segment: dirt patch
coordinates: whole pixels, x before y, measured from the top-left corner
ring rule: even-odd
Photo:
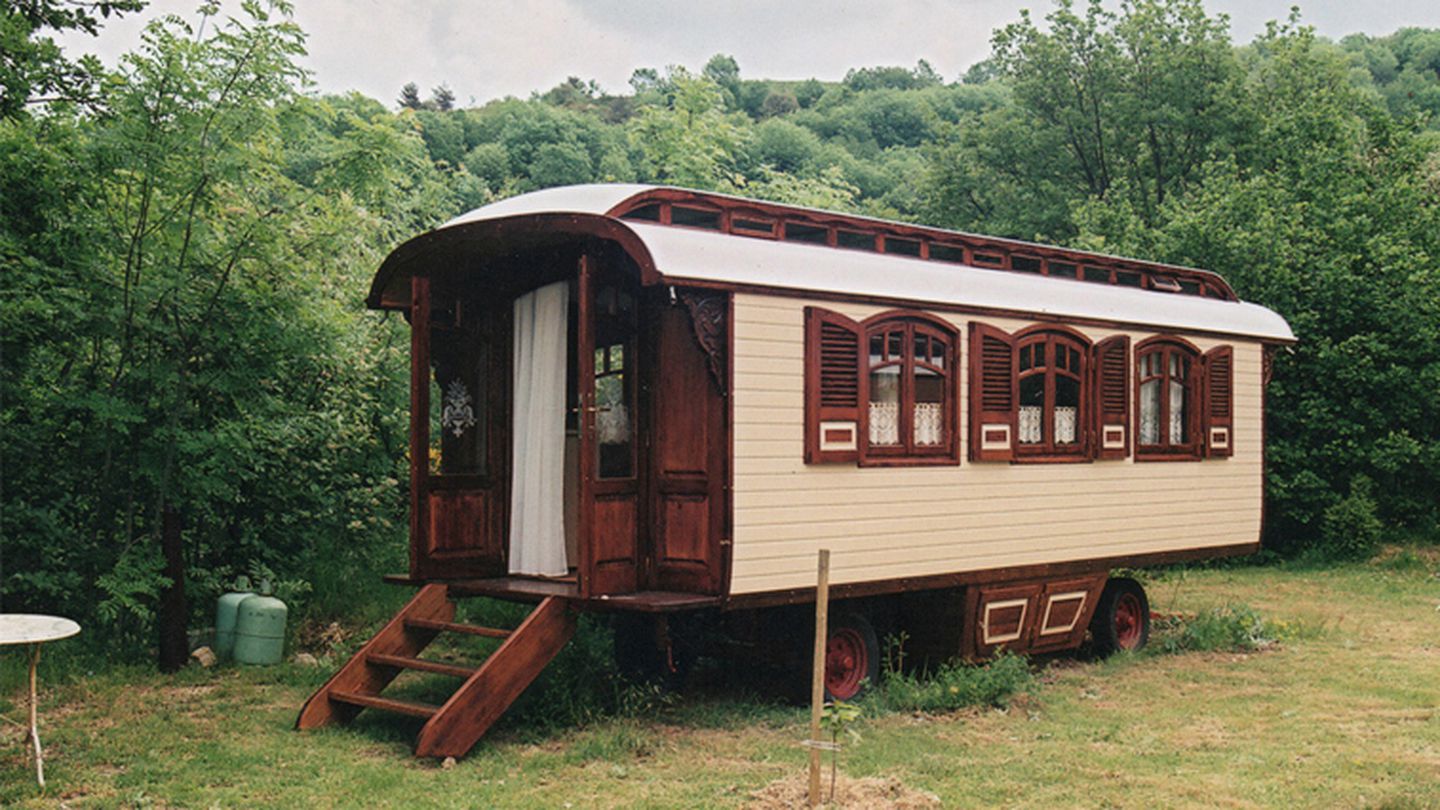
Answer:
[[[907,787],[894,777],[870,777],[855,779],[842,774],[837,779],[832,801],[825,801],[821,806],[829,808],[847,808],[851,810],[918,810],[941,807],[941,801],[935,794]],[[808,807],[809,773],[800,773],[776,781],[753,793],[752,800],[748,806],[752,810],[775,810]],[[828,773],[822,780],[822,799],[830,799]]]

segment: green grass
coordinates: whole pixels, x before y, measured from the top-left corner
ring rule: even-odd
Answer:
[[[930,713],[890,711],[859,720],[862,742],[847,748],[840,767],[851,776],[886,776],[941,796],[946,806],[1125,807],[1440,807],[1440,551],[1414,549],[1370,563],[1332,567],[1241,567],[1152,573],[1146,585],[1157,612],[1234,617],[1242,604],[1271,627],[1279,641],[1256,651],[1157,651],[1097,661],[1071,656],[1047,657],[1031,685],[1004,705]],[[50,790],[40,797],[16,734],[7,729],[0,753],[0,807],[566,807],[743,807],[754,790],[804,768],[807,712],[712,686],[620,717],[547,732],[507,724],[451,769],[409,757],[416,723],[366,712],[350,727],[302,734],[290,730],[298,706],[330,672],[288,664],[266,669],[189,670],[171,678],[133,669],[105,671],[46,686],[42,718]],[[1,715],[20,720],[18,656],[6,655]]]

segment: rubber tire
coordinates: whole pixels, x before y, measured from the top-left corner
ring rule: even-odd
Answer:
[[[1111,578],[1105,585],[1090,625],[1090,630],[1095,652],[1101,657],[1107,657],[1121,650],[1137,651],[1144,648],[1148,641],[1150,630],[1150,611],[1147,597],[1141,583],[1129,578]],[[1138,638],[1127,646],[1122,638],[1122,633],[1117,621],[1117,614],[1123,604],[1128,602],[1132,609],[1138,604],[1140,624]]]
[[[860,613],[852,611],[842,611],[831,617],[827,624],[828,638],[833,639],[842,634],[850,635],[852,639],[858,638],[861,651],[864,656],[862,678],[856,690],[848,694],[833,695],[827,683],[825,691],[826,701],[841,700],[847,701],[860,697],[878,682],[881,654],[877,635],[872,624],[867,617]]]

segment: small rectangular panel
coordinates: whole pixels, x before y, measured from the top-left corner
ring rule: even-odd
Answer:
[[[857,423],[846,421],[822,421],[819,426],[820,430],[820,450],[825,451],[857,450]]]
[[[1011,446],[1011,439],[1010,426],[1006,424],[987,424],[982,426],[982,450],[1008,450]]]
[[[1081,590],[1046,595],[1044,599],[1044,612],[1039,628],[1039,635],[1045,636],[1072,632],[1078,622],[1079,616],[1083,614],[1089,591]]]
[[[1036,600],[1041,589],[1041,583],[1018,583],[981,587],[974,590],[974,596],[969,603],[969,623],[974,629],[965,642],[965,655],[974,658],[986,658],[995,654],[1002,648],[1013,652],[1022,653],[1028,649],[1033,633]]]
[[[704,495],[665,495],[662,508],[664,541],[661,546],[663,562],[679,561],[707,563],[709,520],[708,498]]]
[[[1106,449],[1123,449],[1125,446],[1126,430],[1123,425],[1106,425],[1103,429],[1103,447]]]
[[[487,493],[483,491],[442,491],[430,492],[428,505],[429,519],[429,529],[427,541],[427,552],[436,557],[484,551],[487,532]]]
[[[593,545],[596,564],[619,560],[634,561],[636,553],[636,495],[626,493],[612,496],[598,496],[594,501]]]
[[[1210,431],[1210,447],[1216,450],[1229,448],[1229,429],[1224,427],[1213,427]]]
[[[981,623],[982,643],[986,645],[994,645],[1014,641],[1020,638],[1023,631],[1029,600],[1025,598],[987,602],[984,606],[984,615]]]
[[[1104,573],[1045,582],[1039,598],[1038,607],[1039,620],[1029,649],[1033,652],[1055,651],[1077,647],[1083,642],[1100,593],[1107,577]]]

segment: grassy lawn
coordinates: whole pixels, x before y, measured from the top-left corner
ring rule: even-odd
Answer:
[[[1149,653],[1096,663],[1065,656],[1045,661],[1038,688],[1003,710],[973,709],[942,716],[885,715],[861,720],[862,741],[845,751],[841,769],[852,776],[886,776],[940,796],[945,806],[1128,807],[1440,807],[1440,553],[1404,553],[1387,561],[1312,570],[1264,567],[1170,573],[1150,580],[1151,605],[1158,611],[1188,611],[1243,602],[1289,630],[1279,647],[1259,653]],[[758,788],[804,770],[805,710],[723,695],[688,695],[657,716],[608,721],[534,740],[513,728],[487,740],[451,769],[409,757],[415,723],[367,712],[351,727],[302,735],[290,730],[300,703],[329,672],[289,664],[262,670],[188,670],[173,679],[136,671],[104,673],[46,690],[41,729],[47,750],[47,795],[39,795],[17,733],[7,724],[0,756],[0,807],[743,807]],[[0,704],[0,715],[22,719],[23,705],[12,688]],[[7,685],[22,659],[6,655]]]

